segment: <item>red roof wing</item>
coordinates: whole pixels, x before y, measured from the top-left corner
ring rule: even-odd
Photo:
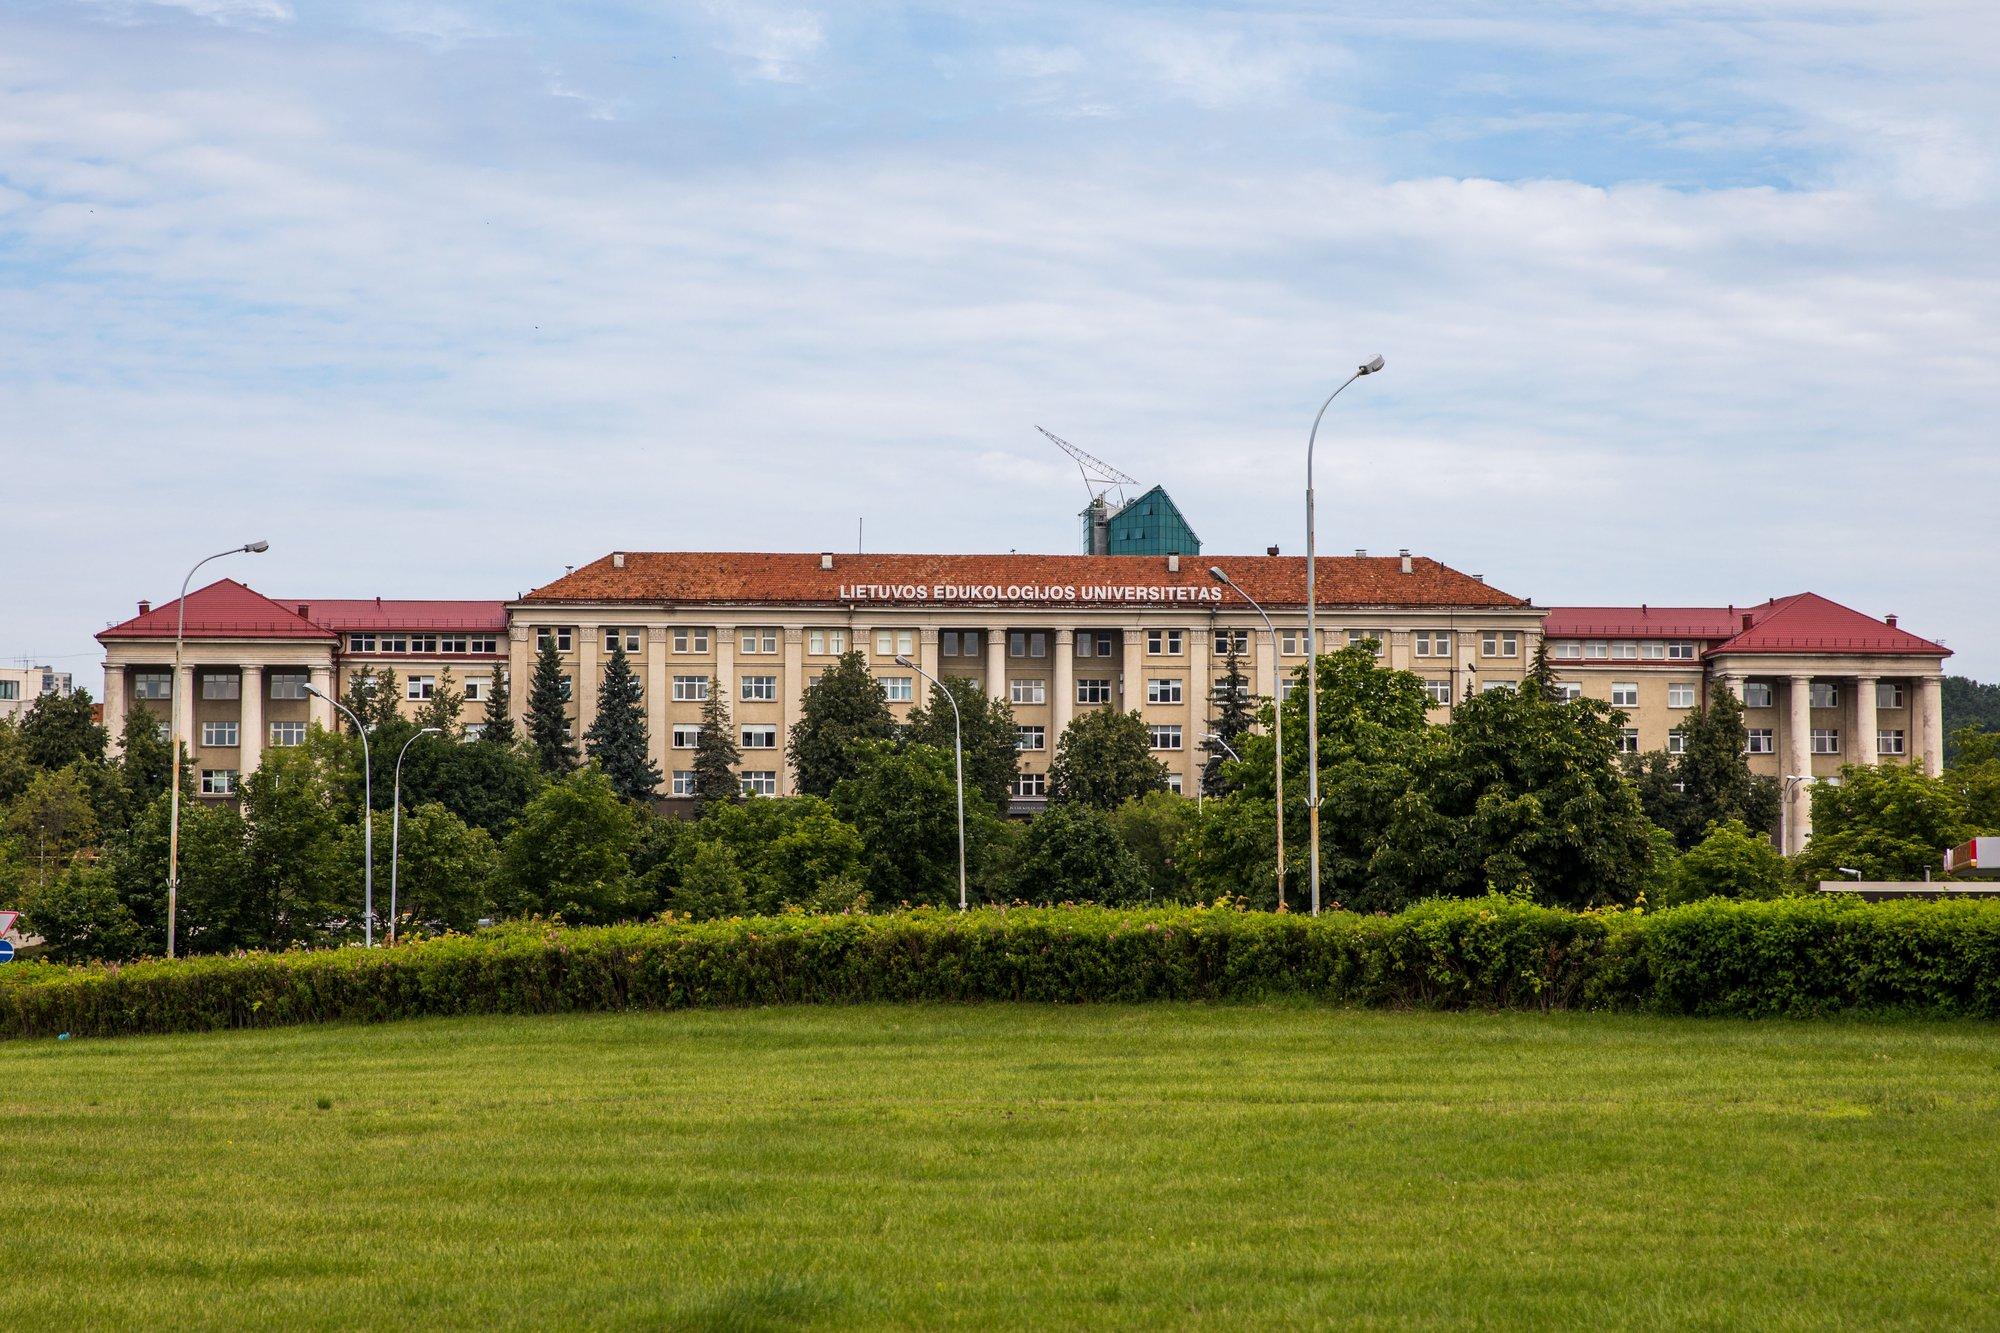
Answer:
[[[1810,592],[1778,600],[1748,628],[1714,649],[1720,653],[1776,653],[1811,651],[1875,655],[1948,656],[1946,647]]]
[[[443,630],[503,633],[507,626],[505,601],[467,600],[301,599],[314,623],[336,631],[405,630]]]
[[[258,638],[321,640],[333,638],[331,632],[299,616],[295,607],[285,606],[232,579],[224,579],[187,594],[185,636],[198,639],[235,639]],[[103,631],[96,636],[101,641],[113,639],[174,639],[176,632],[179,601],[171,601]]]

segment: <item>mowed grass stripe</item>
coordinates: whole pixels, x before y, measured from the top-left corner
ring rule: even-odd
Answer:
[[[447,1021],[0,1047],[0,1248],[11,1320],[34,1324],[531,1325],[774,1327],[821,1325],[1223,1327],[1251,1323],[1977,1325],[1993,1320],[2000,1161],[1989,1142],[2000,1095],[2000,1029],[1976,1023],[1724,1023],[1607,1016],[1361,1012],[1308,1006],[991,1006],[792,1009]]]

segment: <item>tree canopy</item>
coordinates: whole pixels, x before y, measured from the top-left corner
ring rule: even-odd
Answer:
[[[864,655],[852,650],[830,664],[802,695],[799,718],[789,735],[787,752],[796,774],[799,793],[828,797],[842,780],[856,774],[865,742],[894,739],[897,729],[883,690],[868,669]]]
[[[1150,792],[1168,790],[1168,770],[1152,753],[1149,729],[1138,711],[1120,712],[1107,708],[1084,712],[1073,719],[1060,735],[1048,779],[1050,805],[1081,804],[1106,812]]]

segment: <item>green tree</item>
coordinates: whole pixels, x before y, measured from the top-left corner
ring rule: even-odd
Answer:
[[[620,644],[613,644],[598,697],[597,712],[586,738],[586,748],[591,759],[601,768],[617,791],[628,800],[643,801],[655,798],[662,774],[649,755],[650,741],[641,695],[641,687]]]
[[[1276,909],[1275,803],[1270,795],[1241,791],[1202,804],[1177,853],[1177,866],[1189,897],[1202,901],[1230,898],[1262,911]]]
[[[1990,832],[2000,831],[2000,732],[1985,732],[1967,727],[1954,734],[1953,761],[1944,774],[1944,780],[1956,793],[1964,806],[1968,822],[1981,831]]]
[[[693,919],[700,920],[742,915],[746,912],[748,898],[744,876],[731,849],[720,841],[704,840],[697,845],[671,898],[671,910]]]
[[[127,714],[121,732],[119,765],[131,814],[152,804],[171,784],[172,747],[159,733],[158,719],[146,709],[134,707]]]
[[[1112,827],[1143,868],[1156,897],[1180,898],[1188,887],[1183,865],[1184,846],[1195,832],[1198,820],[1197,803],[1172,792],[1154,792],[1125,802],[1109,815]]]
[[[694,763],[694,796],[697,811],[702,812],[739,802],[742,794],[735,768],[740,761],[727,701],[719,678],[712,678],[701,712],[701,721],[696,741]]]
[[[233,919],[243,947],[279,949],[295,946],[323,946],[362,933],[364,896],[360,800],[360,746],[354,739],[315,729],[303,745],[268,750],[257,770],[244,779],[241,786],[245,823],[243,892]],[[387,910],[385,896],[378,903],[378,911]]]
[[[576,924],[606,923],[628,918],[643,907],[646,899],[632,878],[630,856],[636,845],[640,821],[638,810],[621,798],[602,771],[587,767],[548,784],[529,803],[518,823],[501,843],[499,883],[504,904],[515,914],[557,915]]]
[[[1947,739],[1945,758],[1947,764],[1957,763],[1964,735],[2000,732],[2000,684],[1982,683],[1965,676],[1949,675],[1943,679],[1941,693],[1942,712]]]
[[[513,746],[517,739],[517,732],[511,713],[510,692],[506,665],[496,663],[488,688],[484,724],[478,739],[497,746]]]
[[[93,719],[93,701],[87,691],[78,690],[68,694],[46,693],[39,696],[19,721],[20,733],[30,764],[51,772],[78,763],[102,764],[108,742],[107,732]]]
[[[436,802],[469,825],[502,837],[513,825],[544,780],[533,757],[519,748],[486,743],[452,744],[427,739],[410,746],[404,766],[402,787],[405,811],[427,802]],[[393,764],[394,755],[385,748],[383,759]]]
[[[1812,836],[1794,864],[1805,881],[1839,879],[1842,867],[1859,870],[1865,880],[1921,879],[1927,870],[1941,870],[1943,849],[1958,845],[1977,830],[1967,817],[1962,793],[1945,779],[1929,777],[1919,767],[1901,764],[1851,765],[1842,769],[1840,783],[1818,782],[1811,786]]]
[[[268,946],[269,938],[257,916],[251,893],[252,873],[248,860],[249,829],[236,802],[182,802],[177,949],[183,954],[220,953]],[[164,884],[167,857],[164,836],[159,843],[159,884]],[[165,926],[163,915],[156,934],[149,935],[149,948],[164,946]],[[358,919],[359,899],[352,910]]]
[[[1053,804],[1031,822],[1016,874],[1015,895],[1027,901],[1080,901],[1119,905],[1148,900],[1158,895],[1141,864],[1117,834],[1109,816],[1094,807],[1080,804]]]
[[[378,671],[365,666],[354,673],[342,701],[372,737],[381,729],[403,723],[399,702],[404,687],[393,669],[385,667]],[[351,732],[353,723],[341,713],[335,727]]]
[[[1208,756],[1201,779],[1204,794],[1210,798],[1225,795],[1237,785],[1225,777],[1225,764],[1234,762],[1230,753],[1241,756],[1243,738],[1251,731],[1256,720],[1251,690],[1232,637],[1224,655],[1224,672],[1211,693],[1211,719],[1208,733],[1200,747]]]
[[[1680,726],[1684,748],[1678,756],[1661,753],[1635,757],[1627,766],[1651,820],[1672,833],[1678,846],[1686,850],[1704,839],[1711,825],[1738,822],[1770,834],[1778,820],[1779,795],[1775,781],[1752,774],[1749,767],[1743,705],[1724,684],[1714,684],[1705,707],[1685,715]]]
[[[106,868],[77,861],[52,880],[31,889],[22,904],[22,930],[41,939],[46,957],[59,962],[130,959],[141,953],[144,943],[134,918],[119,897],[115,881]]]
[[[839,818],[828,801],[808,796],[712,805],[692,827],[698,841],[716,841],[728,847],[744,881],[749,911],[771,913],[790,907],[818,910],[843,910],[863,898],[864,844],[859,831]]]
[[[867,884],[878,902],[956,903],[958,843],[955,782],[951,755],[925,744],[899,747],[886,740],[856,742],[852,754],[853,772],[840,780],[831,797],[837,814],[860,833],[864,848]],[[968,803],[967,809],[968,869],[973,862],[983,826],[994,818]]]
[[[1766,832],[1754,831],[1739,820],[1713,825],[1706,837],[1679,857],[1669,897],[1657,905],[1666,906],[1709,898],[1764,899],[1778,897],[1786,890],[1786,864]]]
[[[99,826],[91,795],[81,772],[85,764],[74,761],[60,769],[39,771],[5,810],[5,830],[18,841],[33,870],[35,887],[44,887],[60,873],[73,856],[93,843]]]
[[[543,771],[552,776],[562,776],[576,769],[578,757],[571,735],[569,716],[570,690],[563,678],[561,661],[552,639],[544,643],[538,655],[531,683],[526,719],[529,742]]]
[[[446,666],[433,685],[431,695],[417,711],[414,721],[418,727],[434,727],[448,739],[455,740],[461,735],[461,716],[464,704],[463,692],[458,688],[452,671]]]
[[[897,730],[882,688],[869,671],[863,654],[856,650],[843,655],[803,692],[800,717],[788,737],[788,756],[796,773],[799,793],[828,797],[842,780],[858,773],[857,747],[867,742],[893,740]]]
[[[999,816],[1007,813],[1018,771],[1019,737],[1011,703],[991,697],[971,678],[946,676],[928,692],[928,705],[913,709],[902,732],[907,743],[928,745],[951,755],[954,747],[953,700],[957,705],[961,722],[965,779],[969,797],[982,798]]]
[[[1137,710],[1123,713],[1106,708],[1080,714],[1062,731],[1049,772],[1049,804],[1082,804],[1107,812],[1132,799],[1168,789],[1168,770],[1152,753],[1149,729]]]
[[[402,818],[397,863],[397,896],[398,934],[471,930],[488,911],[499,860],[496,845],[486,830],[471,826],[437,802],[424,802]],[[390,850],[383,839],[377,838],[377,894],[384,893],[388,880]]]
[[[29,757],[26,741],[22,737],[18,723],[12,718],[0,718],[0,805],[7,803],[23,792],[37,770]]]

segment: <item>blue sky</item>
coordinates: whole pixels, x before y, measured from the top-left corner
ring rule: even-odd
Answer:
[[[1302,548],[1302,440],[1320,396],[1372,352],[1390,364],[1335,405],[1320,452],[1322,545],[1424,551],[1540,602],[1742,603],[1808,588],[1948,641],[1960,670],[2000,679],[1994,600],[2000,416],[2000,13],[1989,4],[1467,3],[1236,5],[657,3],[575,5],[269,0],[17,0],[0,10],[0,458],[10,578],[0,582],[0,658],[54,659],[97,688],[94,630],[172,592],[193,558],[256,536],[274,549],[221,570],[280,596],[510,596],[614,548],[850,549],[862,514],[871,550],[1070,550],[1082,485],[1032,428],[1037,422],[1173,493],[1213,553]]]

